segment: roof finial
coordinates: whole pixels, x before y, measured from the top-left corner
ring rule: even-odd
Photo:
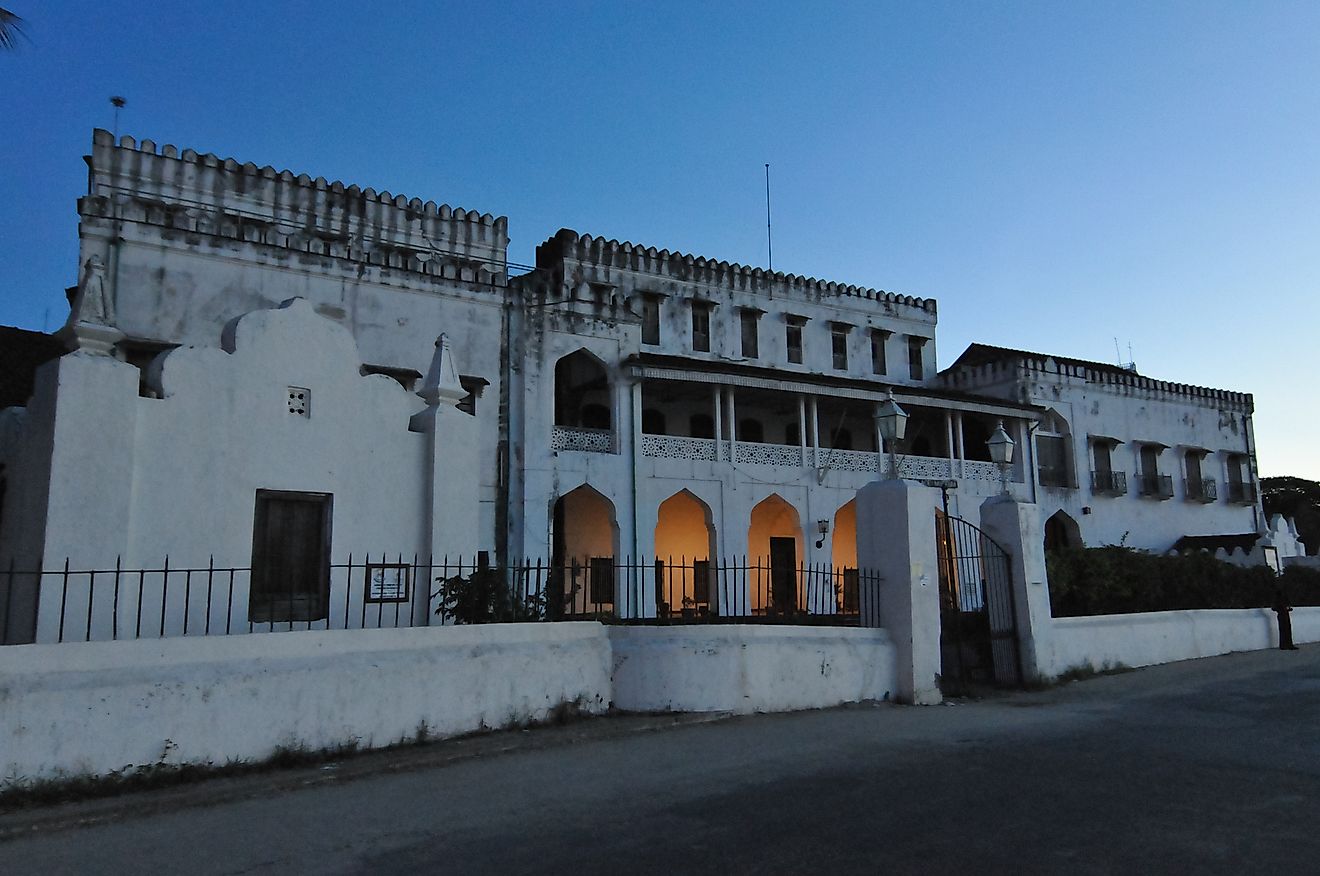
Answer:
[[[461,384],[453,359],[451,345],[446,334],[442,333],[435,342],[435,351],[422,388],[418,393],[430,406],[439,405],[442,401],[454,405],[467,395]]]

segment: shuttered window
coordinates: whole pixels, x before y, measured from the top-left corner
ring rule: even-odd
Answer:
[[[249,607],[250,620],[261,623],[288,623],[326,619],[329,599],[331,511],[333,497],[329,494],[257,490],[256,500]]]

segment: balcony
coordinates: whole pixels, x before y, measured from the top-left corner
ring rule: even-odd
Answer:
[[[569,451],[607,453],[618,453],[612,430],[562,426],[553,426],[551,436],[551,450],[556,451]]]
[[[1235,482],[1228,482],[1228,501],[1236,504],[1251,505],[1255,504],[1257,500],[1257,490],[1255,485],[1251,483]]]
[[[1138,479],[1138,490],[1140,495],[1144,497],[1165,500],[1173,497],[1172,477],[1168,475],[1150,474],[1139,474]]]
[[[1126,477],[1126,473],[1113,471],[1106,472],[1100,471],[1091,471],[1092,494],[1106,496],[1115,496],[1126,495],[1128,491]]]
[[[1217,501],[1217,484],[1213,479],[1201,478],[1188,478],[1185,482],[1185,493],[1188,500],[1208,504]]]

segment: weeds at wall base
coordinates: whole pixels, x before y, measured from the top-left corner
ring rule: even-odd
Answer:
[[[221,778],[230,778],[330,764],[369,754],[382,753],[455,741],[497,733],[563,725],[595,716],[585,709],[585,703],[580,699],[554,704],[543,719],[513,716],[499,728],[485,727],[470,733],[438,737],[425,721],[420,721],[414,734],[389,745],[366,749],[357,737],[333,746],[314,750],[297,741],[278,745],[269,756],[259,760],[232,760],[223,764],[205,763],[165,763],[163,757],[178,746],[168,739],[162,749],[162,760],[148,765],[129,765],[106,774],[33,779],[11,775],[0,779],[0,813],[113,797],[123,794],[181,786]]]

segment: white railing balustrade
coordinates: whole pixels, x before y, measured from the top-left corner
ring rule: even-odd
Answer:
[[[736,446],[736,462],[752,464],[799,467],[803,465],[801,448],[797,446],[737,441]]]
[[[594,429],[578,427],[553,426],[551,437],[551,449],[555,451],[559,450],[605,453],[617,453],[613,432],[609,430]]]
[[[650,457],[715,461],[716,457],[716,442],[712,439],[677,436],[643,434],[642,439],[642,455]]]
[[[817,453],[817,463],[818,467],[841,471],[878,472],[881,470],[880,457],[876,452],[820,448]]]

